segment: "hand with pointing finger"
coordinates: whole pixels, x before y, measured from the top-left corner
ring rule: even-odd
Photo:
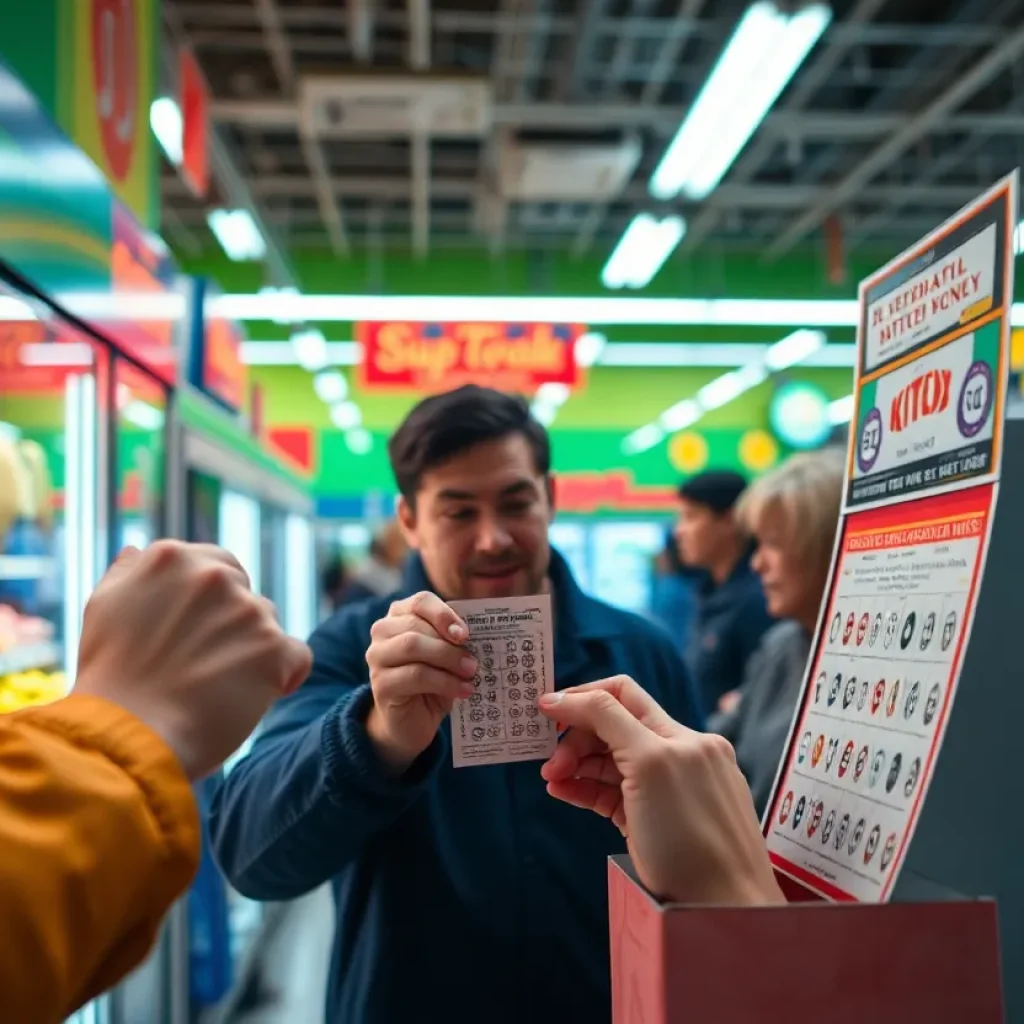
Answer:
[[[386,616],[371,627],[371,643],[366,655],[373,697],[373,706],[367,718],[367,732],[382,760],[396,773],[403,774],[430,745],[445,717],[450,713],[454,700],[472,695],[477,663],[463,645],[469,636],[468,628],[458,615],[435,594],[423,591],[407,599],[394,602]]]
[[[569,729],[542,771],[551,796],[610,818],[626,836],[632,861],[644,885],[660,898],[679,902],[748,905],[784,902],[769,861],[747,784],[738,768],[732,746],[719,736],[697,733],[677,723],[632,679],[622,676],[544,696],[541,701],[541,712]]]

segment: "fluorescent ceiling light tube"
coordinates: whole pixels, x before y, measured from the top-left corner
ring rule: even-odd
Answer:
[[[292,332],[291,343],[300,366],[310,372],[318,372],[328,365],[328,349],[323,333],[316,329],[309,328]]]
[[[241,209],[229,210],[219,209],[210,212],[207,217],[208,225],[216,237],[224,252],[231,260],[237,262],[259,260],[266,254],[266,244],[251,214],[247,210]]]
[[[678,402],[659,416],[659,423],[666,431],[671,432],[685,429],[698,421],[704,413],[697,401],[690,399]]]
[[[181,111],[177,103],[171,97],[160,97],[153,101],[150,108],[150,125],[155,136],[170,163],[176,167],[181,166],[183,159],[183,121]]]
[[[345,400],[348,395],[348,383],[344,375],[335,370],[325,370],[317,373],[314,377],[313,384],[315,392],[322,402],[328,405]]]
[[[630,454],[636,454],[654,447],[662,441],[666,433],[658,424],[653,423],[644,426],[633,432],[624,439],[622,446],[624,451]]]
[[[602,282],[607,288],[614,289],[626,287],[635,289],[646,286],[665,262],[685,235],[686,223],[680,216],[670,216],[659,220],[648,214],[642,213],[635,216],[625,230],[602,271]]]
[[[330,407],[330,416],[333,423],[339,430],[350,431],[360,427],[362,422],[360,409],[350,401],[336,403]]]
[[[715,189],[831,21],[831,8],[825,3],[813,3],[788,16],[769,0],[760,0],[748,8],[652,176],[648,187],[654,197],[668,201],[681,193],[693,201],[703,200]]]
[[[828,419],[831,425],[837,426],[850,421],[853,413],[854,403],[854,397],[852,394],[843,398],[833,401],[828,408]]]
[[[279,293],[225,295],[210,299],[209,312],[237,321],[334,322],[385,321],[443,322],[582,323],[594,328],[609,325],[748,325],[762,327],[856,327],[858,311],[857,300],[736,299],[591,297],[433,296],[289,295]],[[1019,310],[1024,323],[1024,305]]]
[[[824,332],[805,329],[801,329],[791,334],[769,347],[764,356],[764,363],[770,372],[777,372],[802,362],[812,354],[825,346],[828,340]]]

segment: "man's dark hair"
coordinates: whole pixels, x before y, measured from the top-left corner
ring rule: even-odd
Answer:
[[[521,397],[474,385],[466,385],[455,390],[428,397],[415,406],[389,440],[388,449],[391,466],[401,494],[412,505],[425,473],[480,444],[519,434],[525,438],[531,450],[536,471],[547,476],[551,467],[550,441],[546,430],[531,414],[527,402]]]
[[[731,511],[748,485],[745,478],[736,472],[717,470],[710,470],[697,475],[682,483],[678,489],[679,497],[704,506],[719,514]]]

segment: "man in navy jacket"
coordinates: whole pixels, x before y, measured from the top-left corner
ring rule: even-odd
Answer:
[[[221,784],[209,818],[213,848],[231,884],[250,898],[285,901],[331,880],[339,912],[326,1016],[327,1024],[397,1024],[402,1021],[453,1024],[564,1024],[568,1020],[597,1024],[610,1018],[606,858],[626,848],[612,823],[549,798],[537,762],[453,769],[448,718],[453,700],[469,692],[476,667],[464,647],[466,627],[443,599],[502,597],[551,592],[555,622],[555,674],[559,689],[623,673],[641,681],[679,721],[700,728],[700,713],[685,670],[668,637],[643,619],[584,596],[562,558],[548,548],[547,532],[554,506],[548,437],[522,400],[487,389],[468,387],[427,399],[414,409],[389,443],[389,453],[400,491],[399,520],[415,552],[397,598],[346,606],[310,639],[315,664],[306,685],[271,711],[250,753]]]

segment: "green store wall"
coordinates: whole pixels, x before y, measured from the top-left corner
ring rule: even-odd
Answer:
[[[769,406],[775,382],[763,385],[704,418],[697,426],[638,456],[626,457],[620,449],[624,436],[723,372],[718,368],[597,368],[589,372],[586,385],[563,406],[551,430],[557,468],[563,475],[572,500],[584,509],[664,508],[681,476],[712,464],[757,473],[779,462],[787,453],[769,434]],[[303,291],[315,293],[608,296],[599,281],[603,257],[575,260],[556,254],[512,254],[497,260],[486,254],[442,255],[419,261],[394,251],[372,260],[339,260],[327,253],[303,252],[293,254],[293,271]],[[326,406],[314,394],[311,375],[297,367],[252,367],[251,376],[264,390],[266,424],[273,428],[311,428],[314,436],[314,488],[321,497],[342,497],[365,491],[394,492],[386,457],[386,437],[420,396],[364,393],[354,372],[347,371],[351,396],[359,406],[374,443],[367,455],[354,455],[331,424]],[[854,282],[890,257],[891,253],[870,253],[849,268],[848,285],[830,285],[816,250],[807,250],[771,267],[756,255],[707,250],[694,257],[673,260],[639,296],[654,297],[851,298],[855,293]],[[621,325],[601,329],[610,341],[677,342],[772,342],[786,332],[777,328]],[[255,292],[266,283],[259,264],[232,264],[213,254],[205,259],[183,261],[189,271],[212,277],[228,292]],[[797,370],[786,377],[816,384],[832,399],[850,393],[850,370]],[[268,321],[246,324],[251,340],[284,340],[289,327]],[[317,323],[329,340],[352,340],[352,323]],[[853,342],[853,329],[828,331],[831,342]],[[616,485],[602,490],[594,478],[612,477]]]

